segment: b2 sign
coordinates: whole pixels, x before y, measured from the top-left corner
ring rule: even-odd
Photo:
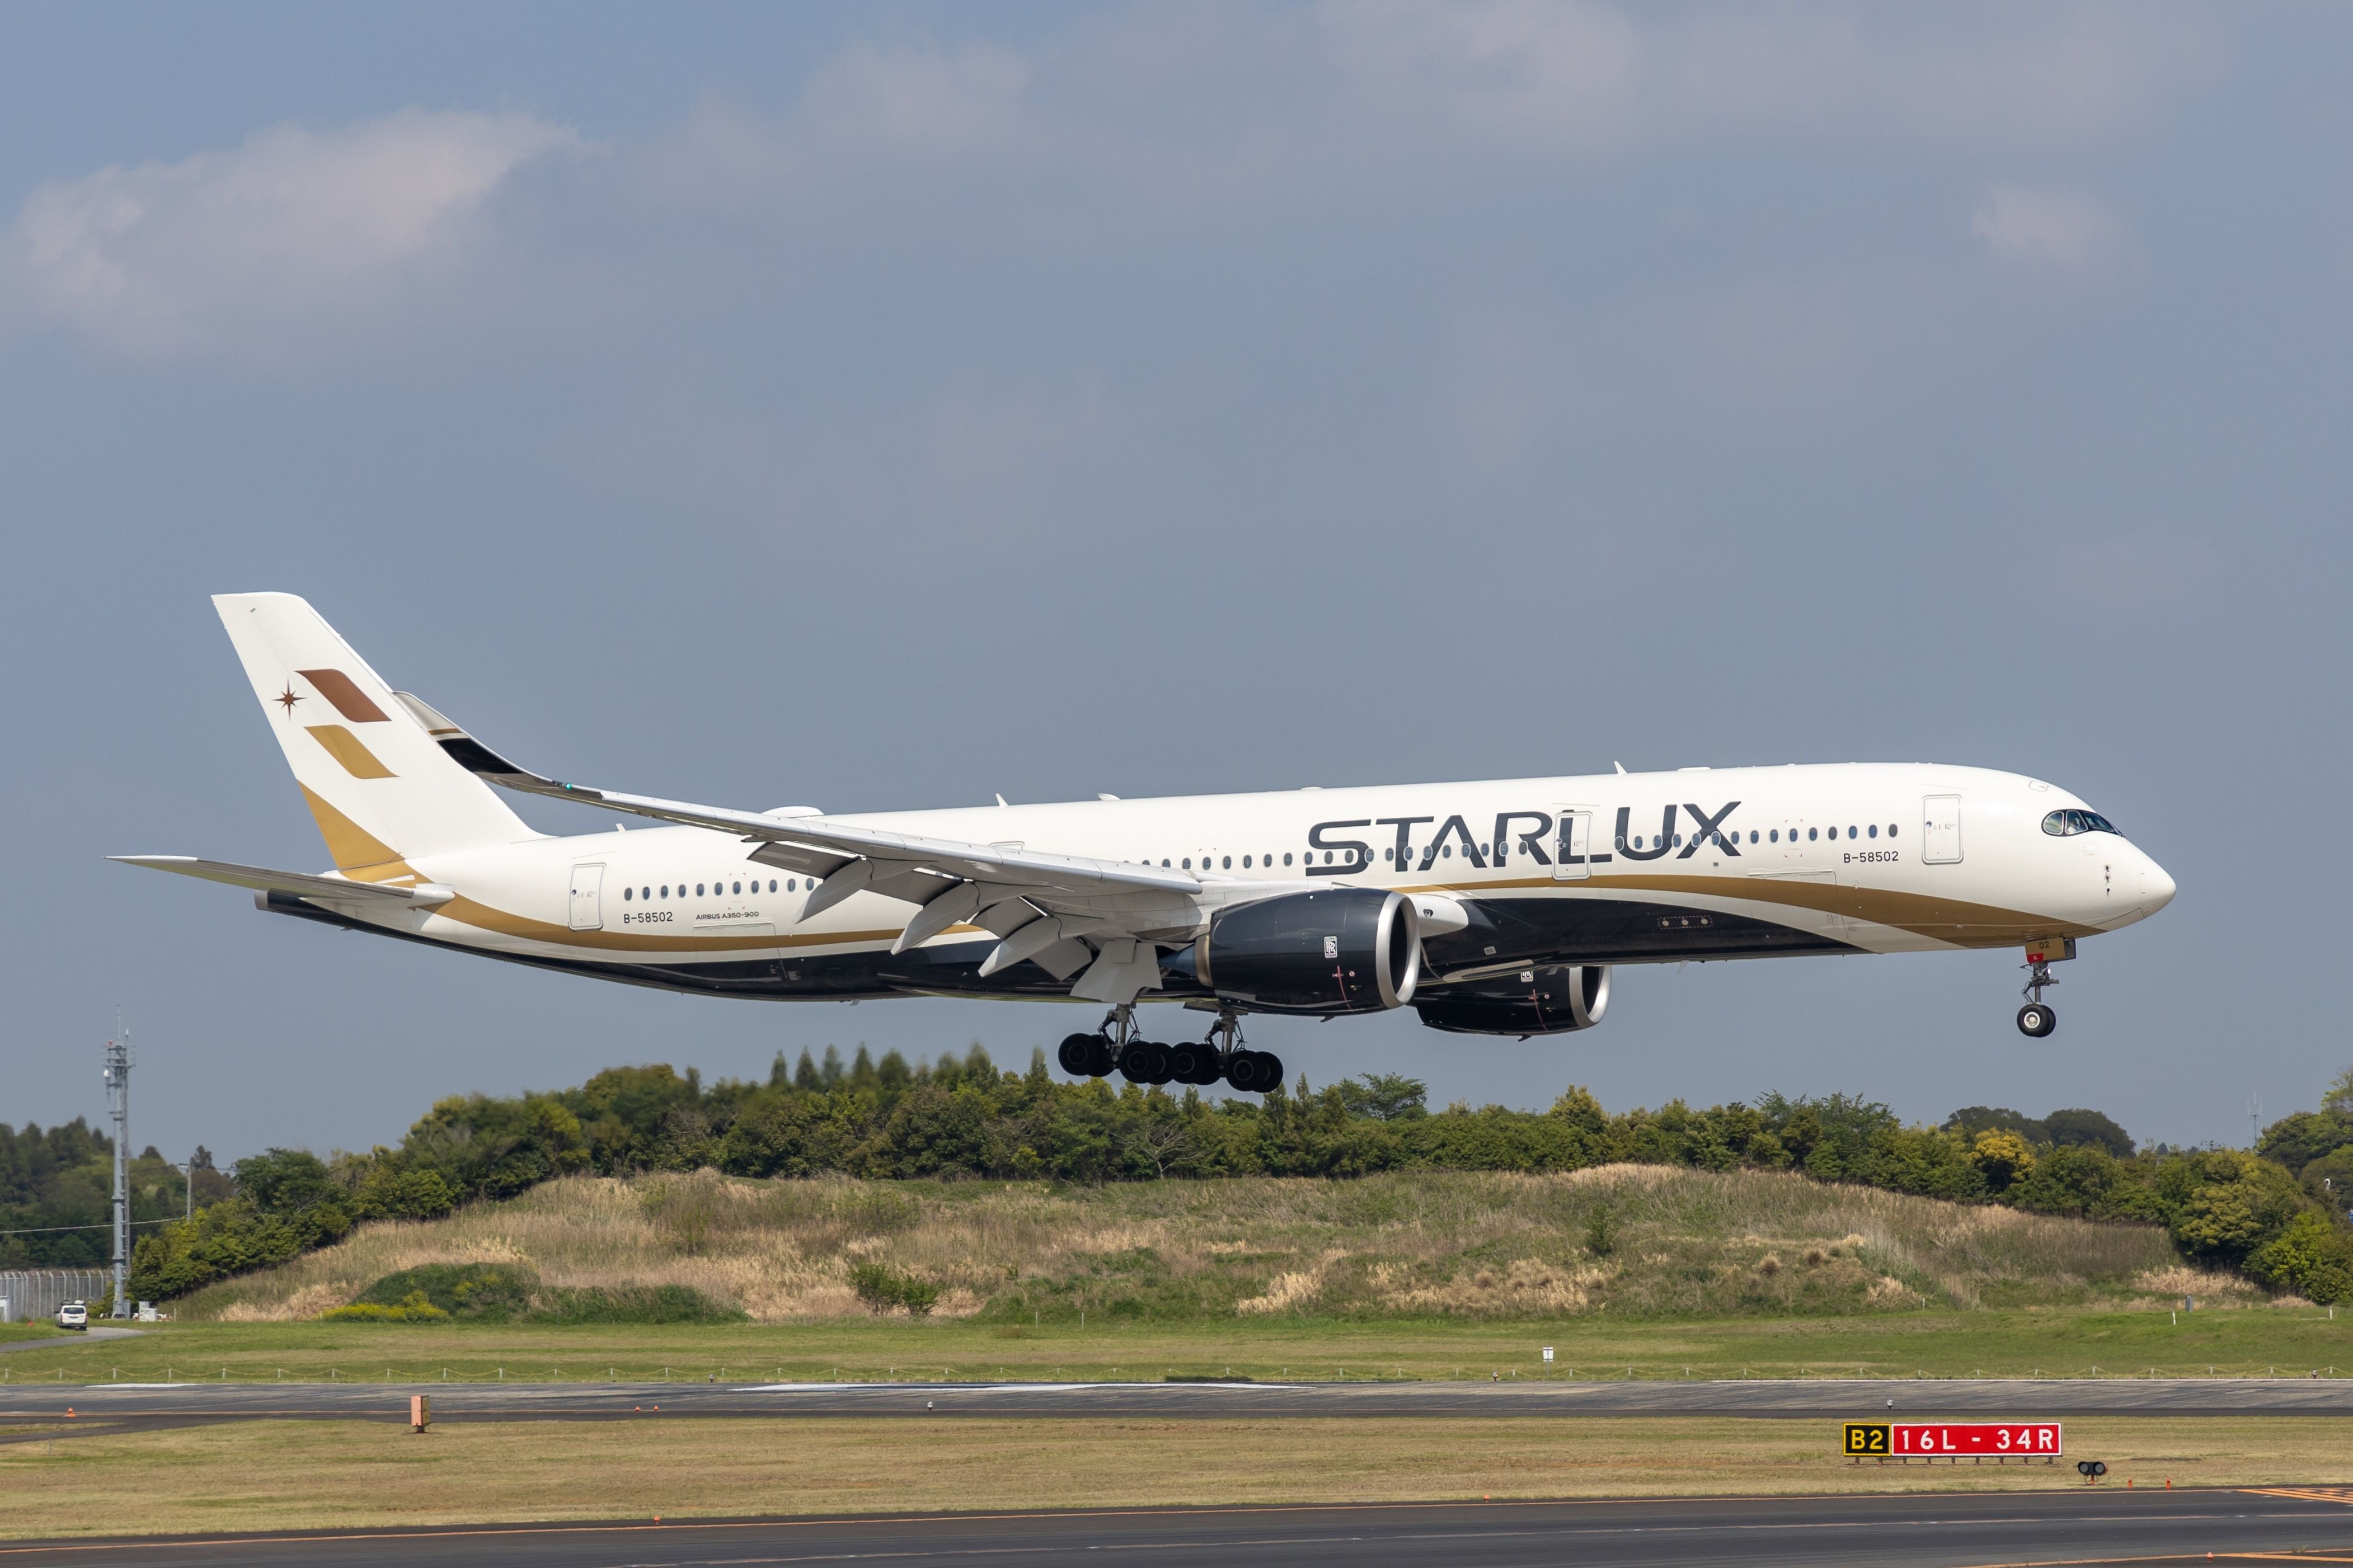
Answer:
[[[1846,1423],[1844,1428],[1844,1455],[1858,1457],[1890,1458],[2025,1457],[2050,1458],[2063,1454],[2060,1422],[1994,1422],[1990,1423]]]

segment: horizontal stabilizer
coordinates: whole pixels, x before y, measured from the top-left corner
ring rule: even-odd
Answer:
[[[437,884],[422,884],[413,888],[351,881],[339,878],[258,868],[180,856],[117,856],[109,858],[119,862],[263,891],[276,891],[307,899],[354,903],[403,904],[427,909],[450,901],[455,890]]]

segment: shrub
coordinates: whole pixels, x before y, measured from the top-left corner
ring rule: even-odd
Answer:
[[[729,1322],[745,1321],[745,1312],[721,1305],[692,1287],[671,1284],[649,1287],[576,1288],[548,1290],[526,1318],[529,1322],[553,1324],[649,1324]]]
[[[2280,1235],[2248,1256],[2247,1271],[2260,1280],[2324,1304],[2353,1304],[2353,1237],[2331,1225],[2318,1214],[2307,1210],[2288,1223]]]
[[[416,1298],[430,1304],[440,1316],[476,1321],[505,1322],[529,1310],[538,1282],[534,1273],[519,1266],[491,1264],[459,1265],[438,1264],[405,1269],[375,1281],[354,1300],[353,1306],[396,1307]]]
[[[892,1270],[883,1265],[869,1263],[853,1268],[850,1277],[852,1287],[860,1300],[878,1316],[895,1308],[902,1308],[914,1317],[929,1316],[940,1294],[938,1287]]]
[[[321,1313],[323,1321],[448,1321],[452,1314],[433,1304],[421,1289],[412,1291],[394,1304],[361,1300]]]
[[[1618,1230],[1617,1215],[1612,1205],[1605,1201],[1596,1205],[1587,1220],[1585,1245],[1589,1253],[1598,1258],[1609,1256],[1616,1248]]]

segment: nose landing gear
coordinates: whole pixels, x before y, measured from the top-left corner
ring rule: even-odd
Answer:
[[[2017,1014],[2017,1025],[2021,1033],[2035,1039],[2050,1036],[2055,1028],[2055,1010],[2042,1001],[2043,988],[2059,984],[2050,972],[2050,963],[2073,958],[2075,944],[2073,938],[2056,938],[2028,942],[2026,952],[2029,979],[2021,993],[2029,999]]]

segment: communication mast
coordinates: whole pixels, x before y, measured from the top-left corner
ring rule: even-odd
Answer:
[[[112,1315],[120,1319],[132,1315],[126,1296],[130,1246],[128,1173],[130,1068],[133,1062],[128,1028],[106,1043],[104,1079],[108,1088],[113,1131],[112,1255],[113,1292]]]

